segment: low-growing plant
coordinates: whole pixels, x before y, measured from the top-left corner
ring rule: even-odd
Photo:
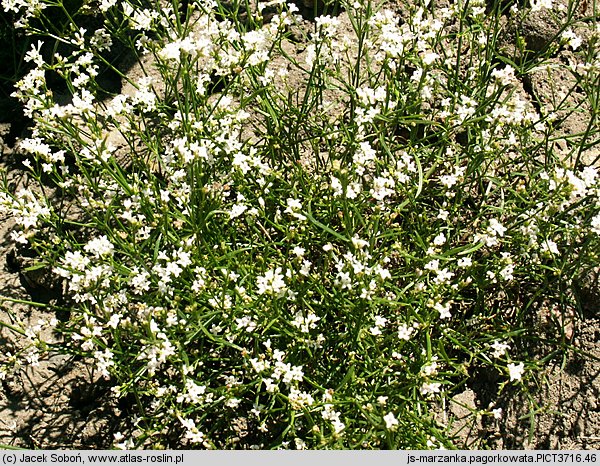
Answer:
[[[318,15],[308,31],[293,5],[280,0],[265,3],[204,1],[150,5],[102,0],[98,7],[106,28],[90,31],[74,28],[59,39],[75,50],[48,63],[34,47],[27,56],[36,67],[18,84],[16,93],[34,122],[31,137],[19,142],[31,188],[0,192],[0,206],[17,220],[11,239],[37,255],[38,267],[47,269],[62,289],[63,300],[53,306],[69,313],[66,319],[49,318],[33,329],[10,325],[30,338],[30,346],[4,364],[4,374],[56,350],[88,358],[115,398],[127,400],[129,418],[114,441],[120,447],[281,448],[414,448],[453,447],[440,406],[477,375],[490,377],[491,392],[524,387],[555,351],[567,345],[578,280],[597,264],[600,233],[600,187],[597,169],[584,158],[597,142],[598,31],[593,29],[584,45],[573,32],[556,36],[553,47],[576,47],[585,61],[564,66],[588,99],[589,122],[586,132],[562,137],[557,130],[566,100],[549,109],[526,95],[519,80],[548,66],[549,53],[524,54],[516,61],[505,55],[501,41],[510,18],[531,13],[531,7],[473,1],[442,6],[417,2],[397,14],[372,1],[342,2],[343,15]],[[114,97],[99,99],[95,77],[114,36],[133,34],[147,76]],[[57,104],[45,81],[48,70],[62,77],[72,92],[70,103]],[[475,413],[482,416],[501,417],[494,404]],[[53,342],[38,336],[49,325],[56,332]],[[556,325],[543,330],[537,321],[542,314]],[[531,352],[532,342],[549,351]],[[243,7],[245,22],[234,15]]]

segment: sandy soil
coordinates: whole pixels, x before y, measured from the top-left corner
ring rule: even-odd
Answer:
[[[504,449],[541,448],[563,449],[572,448],[600,448],[600,313],[598,296],[592,291],[598,289],[597,282],[587,285],[587,301],[584,317],[571,328],[575,350],[548,365],[545,374],[545,382],[518,396],[508,390],[498,399],[489,387],[496,384],[485,374],[479,374],[470,387],[454,397],[454,401],[442,414],[455,433],[457,445],[472,448],[482,447]],[[0,388],[0,443],[27,448],[107,448],[111,446],[113,433],[119,430],[121,411],[111,400],[105,388],[88,369],[84,361],[55,353],[35,367],[25,367],[2,380]],[[0,218],[0,295],[20,300],[56,299],[39,281],[39,277],[28,275],[23,269],[26,261],[16,255],[9,239],[12,222],[10,218]],[[542,105],[550,104],[554,90],[567,87],[573,78],[559,68],[536,73],[522,86],[525,97]],[[540,50],[554,36],[558,26],[552,16],[541,14],[531,18],[526,26],[528,46]],[[0,304],[0,321],[22,320],[31,322],[50,318],[45,311],[23,304],[5,303]],[[581,131],[586,120],[584,96],[575,93],[570,97],[574,111],[561,116],[564,120],[559,129],[560,134],[575,134]],[[0,165],[8,169],[15,184],[26,183],[11,150],[12,141],[5,124],[0,129],[4,141],[0,141]],[[5,329],[0,329],[0,344],[14,354],[26,341]],[[472,412],[489,407],[490,403],[504,411],[501,420],[478,417]],[[558,64],[567,63],[573,58],[563,50],[552,59]],[[141,76],[141,67],[130,68],[130,78],[134,81]],[[509,50],[514,47],[509,36],[504,46]],[[598,155],[597,151],[586,154],[591,159]],[[307,28],[311,18],[307,12]],[[581,16],[591,11],[579,11]],[[302,47],[294,46],[301,54]]]

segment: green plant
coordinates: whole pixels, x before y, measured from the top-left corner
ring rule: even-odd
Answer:
[[[574,167],[556,155],[552,116],[561,109],[536,108],[520,91],[518,79],[545,65],[549,55],[538,54],[519,64],[498,61],[501,2],[486,16],[483,1],[442,8],[417,4],[401,22],[396,15],[369,2],[346,4],[341,17],[317,16],[313,31],[304,31],[305,51],[293,54],[289,36],[296,19],[293,6],[281,1],[268,2],[277,13],[263,26],[260,9],[244,8],[255,19],[241,22],[232,16],[239,8],[217,2],[190,2],[184,15],[178,4],[154,6],[104,1],[99,5],[107,27],[93,33],[74,28],[59,39],[76,51],[47,64],[34,49],[28,58],[38,65],[16,87],[35,124],[32,137],[19,142],[36,189],[0,193],[0,205],[18,221],[12,239],[37,253],[39,263],[62,281],[68,321],[47,320],[59,337],[54,343],[40,340],[37,329],[23,329],[32,342],[22,356],[31,364],[48,351],[63,351],[89,358],[116,396],[131,401],[129,433],[117,436],[121,446],[235,448],[419,448],[453,445],[436,415],[439,404],[481,369],[498,375],[498,391],[525,383],[540,366],[538,356],[527,351],[528,341],[542,342],[556,348],[566,346],[565,324],[576,280],[597,262],[600,231],[598,170],[579,159]],[[133,92],[102,101],[93,95],[100,53],[124,30],[146,57],[148,77],[138,81]],[[577,82],[589,94],[589,130],[567,141],[572,152],[582,152],[597,143],[598,54],[590,41],[586,64],[574,68]],[[44,71],[62,75],[74,95],[71,103],[59,106],[47,90]],[[542,308],[558,325],[544,333],[532,324]],[[478,414],[499,415],[490,408]]]

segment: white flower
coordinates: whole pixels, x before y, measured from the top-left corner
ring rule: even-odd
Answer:
[[[461,122],[465,121],[467,119],[475,114],[477,107],[477,102],[471,98],[463,94],[460,99],[461,103],[456,110],[456,114]]]
[[[179,418],[182,425],[186,430],[186,438],[190,440],[193,443],[202,443],[205,439],[204,434],[197,428],[194,421],[190,419]]]
[[[441,176],[440,177],[440,183],[446,187],[449,188],[453,186],[457,183],[458,179],[455,175],[443,175]]]
[[[443,245],[446,241],[446,237],[445,237],[444,233],[440,233],[434,238],[433,243],[434,245],[439,246]]]
[[[297,246],[293,248],[292,253],[296,255],[298,257],[303,257],[305,253],[305,249],[301,247]]]
[[[40,52],[43,42],[38,40],[37,45],[31,44],[31,48],[27,53],[25,57],[25,61],[29,62],[33,62],[39,67],[43,66],[44,62],[43,58]]]
[[[514,278],[513,274],[514,270],[514,265],[512,264],[508,264],[507,266],[502,269],[499,273],[502,278],[506,281],[510,281]]]
[[[357,88],[356,91],[357,97],[360,99],[361,103],[364,107],[369,107],[374,105],[380,102],[384,102],[386,98],[386,92],[384,87],[378,87],[377,89],[373,89],[368,87]]]
[[[375,160],[377,154],[368,141],[362,141],[359,145],[353,157],[353,161],[355,165],[355,170],[358,175],[362,175],[365,171],[365,167]]]
[[[437,357],[433,357],[431,362],[422,366],[420,373],[424,375],[422,376],[430,377],[435,376],[438,372],[438,370]]]
[[[331,188],[333,191],[335,197],[339,197],[343,195],[343,186],[341,182],[337,177],[331,176]]]
[[[423,63],[427,65],[431,65],[434,61],[440,57],[437,53],[431,52],[427,52],[429,53],[424,54],[423,59]]]
[[[410,338],[413,331],[413,328],[408,326],[405,324],[401,324],[398,329],[398,338],[402,340],[408,341]]]
[[[553,5],[553,0],[531,0],[531,12],[535,12],[539,11],[543,9],[552,9]]]
[[[283,296],[287,288],[284,280],[284,276],[280,267],[278,267],[274,270],[269,270],[262,276],[257,278],[258,294],[270,294],[279,296]]]
[[[558,247],[556,243],[550,239],[546,239],[541,245],[541,251],[544,252],[548,252],[554,255],[558,255],[559,253]]]
[[[514,70],[513,66],[507,65],[504,69],[500,70],[498,69],[494,69],[491,74],[491,76],[501,82],[501,84],[506,86],[517,82],[515,77]]]
[[[385,421],[386,427],[387,429],[391,430],[395,430],[397,427],[399,423],[398,421],[392,412],[389,412],[388,414],[384,416],[383,420]]]
[[[287,207],[284,212],[289,214],[294,217],[302,221],[306,220],[306,216],[298,212],[302,209],[302,204],[300,200],[291,198],[288,198],[286,202],[287,202]]]
[[[449,302],[444,304],[440,303],[436,303],[434,307],[434,309],[438,311],[440,314],[440,318],[443,319],[447,319],[451,318],[450,308],[450,304]]]
[[[228,400],[227,401],[225,404],[227,407],[234,408],[234,409],[238,407],[241,402],[241,400],[237,398],[232,398]]]
[[[395,185],[393,179],[389,177],[376,177],[373,181],[373,187],[370,191],[372,196],[379,201],[383,201],[387,197],[394,195],[394,190],[392,189]]]
[[[361,184],[357,182],[352,182],[354,183],[350,183],[347,187],[346,193],[346,197],[349,199],[355,199],[362,190],[362,186]]]
[[[467,257],[468,258],[462,258],[457,261],[457,265],[460,267],[468,267],[472,265],[472,259]]]
[[[256,322],[254,322],[249,316],[245,316],[241,318],[236,318],[236,324],[240,329],[244,329],[246,332],[251,333],[256,329]]]
[[[435,271],[439,270],[439,261],[438,259],[434,259],[430,261],[425,265],[425,269],[433,271]]]
[[[380,327],[384,327],[387,323],[388,319],[384,317],[378,315],[374,317],[375,323],[376,326]]]
[[[33,367],[39,366],[39,354],[36,349],[30,349],[25,355],[25,359],[29,365],[30,364]]]
[[[591,223],[591,228],[593,232],[599,235],[600,235],[600,214],[599,214],[592,218]]]
[[[373,336],[378,336],[382,334],[380,327],[374,326],[370,328],[369,331]]]
[[[487,231],[490,235],[503,237],[507,229],[496,219],[491,219],[488,226]]]
[[[496,340],[497,341],[494,341],[492,345],[490,345],[494,350],[492,354],[493,358],[498,358],[502,356],[510,347],[510,345],[501,342]]]
[[[313,405],[314,401],[313,397],[309,393],[301,391],[295,388],[291,388],[289,394],[288,399],[293,410],[300,410],[304,407]]]
[[[369,245],[369,242],[365,240],[360,239],[357,235],[353,236],[351,240],[354,247],[359,250],[363,249]]]
[[[371,327],[369,330],[370,334],[376,336],[381,335],[381,327],[385,327],[385,324],[386,326],[388,320],[384,317],[380,316],[376,316],[374,317],[375,321],[375,326]]]
[[[246,205],[242,204],[234,204],[229,212],[229,216],[230,220],[238,217],[242,215],[248,208]]]
[[[83,255],[78,251],[73,252],[67,251],[63,260],[64,264],[69,266],[75,270],[84,271],[90,262],[89,258]]]
[[[308,276],[309,275],[312,264],[310,261],[306,260],[305,259],[302,263],[302,266],[300,270],[299,271],[300,274],[304,276]]]
[[[431,395],[439,392],[440,391],[441,383],[433,382],[432,383],[424,382],[421,387],[419,392],[423,395]]]
[[[336,434],[338,434],[345,429],[345,425],[343,422],[336,418],[331,421],[332,422],[332,426]]]
[[[290,323],[297,328],[298,328],[304,333],[309,333],[312,328],[313,330],[316,326],[316,324],[320,319],[320,317],[316,316],[312,311],[308,311],[308,312],[305,318],[301,312],[297,312],[294,319]]]
[[[99,6],[100,11],[105,12],[109,10],[112,6],[116,5],[117,1],[118,0],[101,0],[100,8]]]
[[[102,236],[91,240],[84,246],[84,250],[98,258],[102,256],[113,255],[114,246],[108,239],[105,235]]]
[[[141,271],[136,267],[133,268],[130,278],[130,283],[133,288],[133,293],[140,295],[144,292],[149,290],[150,286],[150,274],[145,271]]]
[[[434,283],[439,284],[449,283],[452,278],[453,278],[454,274],[453,272],[448,271],[448,269],[444,268],[445,269],[437,270],[436,272],[437,274],[435,278],[433,279]]]
[[[524,363],[515,364],[511,363],[507,366],[509,372],[510,380],[513,381],[520,380],[524,372]]]
[[[437,217],[438,219],[443,220],[447,220],[449,215],[449,213],[447,210],[441,209],[440,209],[438,214]]]
[[[295,438],[294,440],[296,447],[297,450],[305,450],[307,449],[307,445],[305,441],[299,438]]]

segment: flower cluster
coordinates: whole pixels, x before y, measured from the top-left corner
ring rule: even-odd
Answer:
[[[50,326],[62,335],[61,350],[89,357],[116,397],[137,399],[136,419],[125,422],[115,440],[123,448],[150,446],[220,448],[425,448],[453,443],[440,435],[439,406],[483,366],[500,374],[499,390],[527,379],[537,366],[524,352],[523,341],[540,336],[531,323],[541,305],[568,305],[586,271],[597,263],[600,240],[600,178],[596,168],[579,157],[598,141],[597,113],[592,114],[585,133],[562,138],[552,132],[556,120],[548,113],[564,111],[564,102],[549,110],[522,91],[521,78],[542,65],[542,57],[526,54],[520,67],[498,63],[503,22],[492,20],[483,1],[445,7],[413,5],[403,16],[365,1],[346,4],[343,13],[317,15],[309,29],[293,5],[279,0],[242,8],[242,2],[191,1],[185,13],[175,3],[159,10],[127,1],[100,0],[98,9],[105,26],[92,33],[73,23],[61,39],[68,50],[46,61],[41,42],[26,55],[32,68],[17,84],[15,93],[34,122],[29,135],[17,144],[32,185],[13,190],[7,180],[0,192],[0,212],[15,219],[11,238],[61,285],[70,318]],[[102,73],[115,40],[125,40],[138,55],[147,76],[126,83],[113,95],[102,89]],[[597,93],[597,65],[591,45],[584,62],[569,67],[584,92]],[[9,359],[35,365],[46,350],[34,329],[27,352]],[[42,4],[3,0],[5,10],[24,11],[23,22],[42,11]],[[578,53],[587,46],[568,28],[557,39]],[[71,96],[60,101],[46,80],[62,79]],[[555,154],[558,138],[577,159],[573,164]],[[533,2],[532,10],[552,5]]]

